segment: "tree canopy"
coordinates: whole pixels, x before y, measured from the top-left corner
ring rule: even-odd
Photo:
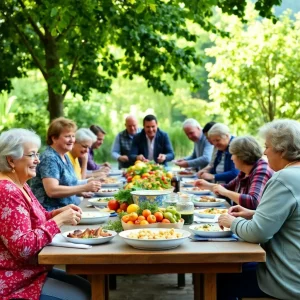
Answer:
[[[295,14],[295,21],[291,20],[289,13],[284,14],[275,25],[267,19],[261,21],[257,19],[257,15],[250,5],[247,13],[248,23],[246,27],[241,24],[240,20],[235,17],[222,16],[222,23],[230,33],[230,38],[214,36],[215,46],[206,50],[207,54],[215,58],[215,63],[208,63],[210,90],[210,98],[228,112],[228,117],[232,123],[239,123],[254,129],[276,118],[300,118],[300,79],[299,75],[300,61],[299,49],[300,31],[300,14]]]
[[[196,23],[206,30],[221,33],[210,21],[214,8],[218,7],[223,11],[243,19],[247,0],[138,0],[84,0],[2,0],[0,4],[0,91],[11,90],[11,79],[15,77],[24,77],[30,69],[36,68],[40,70],[47,85],[48,97],[48,109],[51,119],[63,115],[63,102],[67,93],[80,94],[84,99],[88,99],[93,89],[104,94],[111,91],[112,79],[120,74],[131,79],[135,74],[145,78],[149,87],[166,95],[172,95],[170,86],[164,75],[168,74],[175,80],[183,78],[194,88],[200,87],[200,80],[190,72],[192,64],[201,64],[201,58],[196,54],[193,44],[181,46],[180,41],[195,42],[196,36],[189,33],[186,23],[187,19]],[[280,5],[281,0],[257,0],[255,6],[261,16],[276,20],[271,11],[273,5]]]

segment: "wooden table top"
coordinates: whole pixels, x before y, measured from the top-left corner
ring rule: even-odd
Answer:
[[[265,251],[259,245],[245,242],[208,242],[192,241],[189,239],[177,248],[169,250],[159,251],[140,250],[133,248],[125,243],[121,237],[117,236],[107,244],[95,245],[89,249],[84,249],[68,248],[48,246],[43,249],[39,255],[39,264],[132,264],[173,263],[179,264],[194,263],[228,263],[235,262],[235,263],[256,261],[261,262],[265,261]],[[99,227],[99,225],[82,225],[77,227],[69,226],[63,226],[62,232],[73,230],[76,228],[82,229]],[[95,211],[95,208],[87,208],[88,202],[85,200],[80,204],[84,211]],[[182,229],[189,230],[188,225]]]

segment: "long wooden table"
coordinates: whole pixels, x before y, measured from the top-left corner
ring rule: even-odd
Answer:
[[[61,264],[66,265],[66,272],[73,274],[86,274],[90,277],[92,288],[92,300],[108,300],[107,275],[112,274],[153,274],[176,273],[194,273],[194,299],[216,300],[216,277],[218,273],[236,273],[241,272],[242,264],[246,262],[261,262],[265,261],[265,252],[259,245],[242,242],[195,242],[188,240],[176,249],[161,251],[148,251],[135,249],[128,245],[117,235],[112,241],[106,244],[96,245],[89,249],[81,249],[47,246],[39,253],[39,263],[46,265],[54,265]],[[62,231],[74,230],[75,227],[65,226]],[[93,229],[94,226],[81,225],[76,227],[83,228],[89,227]],[[188,225],[183,228],[188,230]]]

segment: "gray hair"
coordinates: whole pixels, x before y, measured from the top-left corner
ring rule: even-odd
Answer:
[[[282,153],[282,158],[287,159],[285,160],[291,161],[300,160],[300,124],[298,121],[286,119],[279,119],[281,120],[276,120],[268,123],[261,128],[259,132],[261,136],[269,140],[274,151]]]
[[[248,165],[252,165],[256,162],[262,157],[263,153],[262,147],[257,142],[254,137],[250,136],[246,136],[242,137],[238,137],[234,138],[230,144],[229,148],[229,152],[233,155],[236,155],[238,159],[239,159],[243,162]]]
[[[39,136],[34,132],[26,129],[16,128],[17,129],[12,129],[3,132],[0,136],[0,172],[7,172],[11,171],[12,167],[8,164],[7,157],[9,156],[15,159],[21,159],[24,154],[24,144],[31,143],[35,145],[40,149],[41,144],[41,140]]]
[[[91,141],[93,144],[97,139],[97,137],[90,129],[86,128],[81,128],[77,130],[75,134],[75,138],[76,142],[80,142]]]
[[[190,119],[187,119],[183,122],[182,127],[183,128],[190,126],[192,127],[196,127],[200,129],[201,129],[201,127],[198,121],[192,118],[188,118]]]
[[[212,126],[212,127],[208,132],[208,136],[219,136],[221,137],[226,136],[230,136],[230,132],[229,127],[221,123],[216,123],[216,124]]]

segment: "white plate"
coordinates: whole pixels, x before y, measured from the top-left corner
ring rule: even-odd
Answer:
[[[193,188],[185,188],[180,190],[182,191],[180,192],[191,193],[189,194],[200,195],[207,195],[211,193],[211,192],[212,191],[203,189],[201,190],[193,190]]]
[[[116,182],[114,183],[103,183],[102,182],[101,187],[106,188],[116,188],[121,186],[122,184],[122,182]]]
[[[195,212],[193,213],[201,218],[215,218],[216,215],[225,214],[228,212],[228,209],[222,209],[210,208],[212,209],[216,212],[218,213],[210,213],[206,211],[210,209],[208,208],[206,209],[202,209],[193,211]]]
[[[110,189],[102,189],[97,192],[93,193],[97,196],[104,197],[114,196],[117,192],[118,194],[119,189],[112,188]]]
[[[173,239],[150,240],[128,238],[129,234],[132,233],[141,231],[141,229],[134,229],[132,230],[127,230],[119,233],[119,237],[123,238],[126,243],[134,248],[144,250],[166,250],[175,248],[182,244],[191,234],[191,233],[185,230],[178,229],[174,229],[175,231],[183,234],[183,236],[179,238]],[[152,228],[154,229],[146,229],[156,232],[158,232],[162,230],[164,231],[168,231],[171,229]]]
[[[83,212],[79,224],[98,224],[106,222],[109,218],[110,217],[110,213],[101,212],[97,211],[93,211],[95,212]]]
[[[121,170],[110,170],[108,174],[108,176],[119,176],[123,174],[123,171]]]
[[[178,176],[182,178],[192,178],[196,177],[196,173],[192,174],[179,174],[178,172]]]
[[[114,197],[97,197],[95,198],[89,199],[88,202],[94,206],[105,207],[107,207],[109,200],[114,199]]]
[[[193,200],[194,206],[199,207],[215,207],[223,205],[225,202],[226,204],[226,200],[221,198],[216,198],[217,201],[215,202],[207,202],[197,201],[202,198],[200,197],[198,198],[194,198]]]
[[[204,237],[227,237],[232,235],[232,231],[231,230],[227,228],[224,230],[221,229],[218,224],[200,224],[196,225],[193,225],[188,228],[196,235]],[[209,231],[204,230],[203,227],[204,226],[209,228]]]
[[[112,231],[108,230],[106,231],[112,234],[112,235],[108,237],[92,238],[85,239],[83,238],[71,238],[66,236],[69,235],[67,234],[75,232],[74,231],[75,230],[70,231],[62,233],[62,234],[66,240],[72,243],[81,244],[94,245],[106,243],[113,239],[117,234],[115,231]]]
[[[196,180],[190,181],[192,180],[186,180],[182,182],[183,186],[186,187],[194,187],[194,184]]]

